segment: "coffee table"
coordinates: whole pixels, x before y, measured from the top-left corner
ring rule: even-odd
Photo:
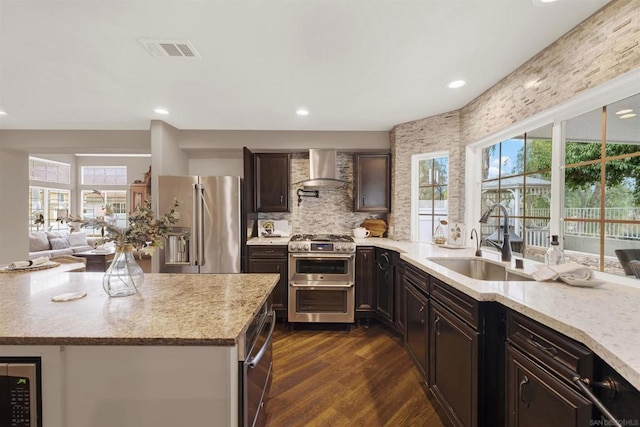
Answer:
[[[114,257],[116,251],[104,252],[96,252],[92,250],[90,251],[80,252],[72,254],[75,256],[86,258],[87,262],[86,271],[91,272],[103,272],[107,269]]]

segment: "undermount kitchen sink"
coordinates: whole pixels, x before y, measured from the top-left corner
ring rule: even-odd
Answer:
[[[507,269],[504,265],[495,263],[484,259],[474,258],[429,258],[430,261],[458,273],[477,280],[498,281],[532,281],[532,278],[524,274],[519,274]]]

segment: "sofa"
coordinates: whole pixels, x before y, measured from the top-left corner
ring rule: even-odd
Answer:
[[[29,259],[35,259],[43,256],[50,257],[65,255],[72,255],[75,253],[92,250],[99,237],[88,237],[85,232],[76,232],[70,233],[63,231],[31,231],[29,234]]]
[[[101,239],[99,236],[89,236],[84,232],[75,232],[69,233],[65,231],[52,231],[48,232],[42,231],[33,231],[29,233],[29,259],[33,259],[45,256],[49,258],[62,255],[72,255],[79,252],[89,251],[94,249]],[[151,255],[141,254],[135,248],[133,253],[136,260],[145,273],[151,272]]]

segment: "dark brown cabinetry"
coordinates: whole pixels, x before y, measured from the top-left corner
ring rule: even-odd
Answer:
[[[429,367],[428,360],[429,354],[428,350],[429,346],[429,313],[428,286],[429,276],[406,263],[403,263],[402,285],[405,291],[405,327],[404,340],[407,351],[422,374],[426,384],[429,384]]]
[[[255,178],[256,182],[255,187],[255,207],[257,212],[289,212],[290,153],[255,153]]]
[[[402,337],[405,333],[406,313],[406,294],[405,287],[403,283],[404,269],[404,261],[399,260],[398,256],[396,253],[397,260],[394,281],[394,317],[395,327]]]
[[[271,306],[276,313],[277,317],[287,319],[288,299],[288,267],[287,246],[248,246],[249,260],[249,273],[275,273],[280,274],[280,279],[273,291],[271,297]]]
[[[507,345],[507,381],[506,390],[508,415],[507,420],[507,426],[536,426],[555,427],[588,426],[591,419],[592,410],[591,403],[567,385],[556,378],[512,346]]]
[[[375,248],[375,269],[376,273],[375,296],[375,311],[379,320],[388,325],[393,326],[394,322],[394,294],[395,270],[397,253],[386,249]]]
[[[441,305],[432,299],[430,310],[430,334],[431,338],[430,353],[430,384],[432,392],[455,425],[464,426],[478,426],[478,332],[465,323]]]
[[[506,398],[507,426],[579,426],[588,425],[592,417],[593,408],[591,402],[581,395],[573,383],[574,376],[592,379],[594,362],[592,352],[580,344],[524,316],[510,311],[507,316],[506,385]]]
[[[480,302],[438,279],[431,277],[429,282],[430,306],[429,334],[430,338],[429,353],[429,375],[431,392],[452,424],[459,426],[497,426],[504,425],[504,407],[502,402],[504,393],[504,309],[499,304],[492,302]]]
[[[356,249],[355,272],[355,293],[356,319],[368,319],[374,316],[375,310],[375,248],[371,247],[359,247]]]
[[[380,212],[382,213],[390,211],[390,173],[391,161],[390,154],[386,153],[380,154],[354,154],[354,171],[355,175],[354,184],[354,210],[361,212]]]

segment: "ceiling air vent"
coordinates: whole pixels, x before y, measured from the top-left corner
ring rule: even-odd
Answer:
[[[182,40],[178,41],[174,40],[146,39],[137,39],[153,57],[160,58],[200,58],[200,56],[191,42]]]

